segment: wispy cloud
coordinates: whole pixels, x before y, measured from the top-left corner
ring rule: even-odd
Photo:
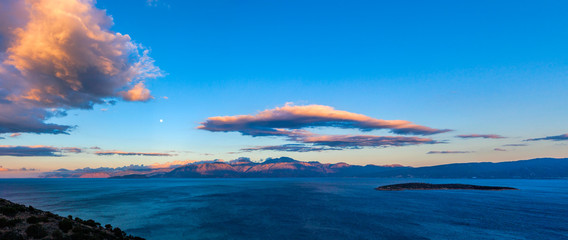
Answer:
[[[39,171],[39,169],[33,168],[28,168],[22,167],[24,168],[15,169],[3,168],[1,165],[0,168],[0,172],[24,172],[35,171]]]
[[[467,135],[458,135],[455,137],[467,139],[470,138],[477,138],[494,139],[499,139],[506,138],[500,135],[494,134],[469,134]]]
[[[528,144],[506,144],[502,146],[517,147],[528,146]]]
[[[146,101],[152,97],[143,84],[144,80],[163,76],[162,72],[148,55],[148,51],[132,41],[129,35],[111,32],[112,18],[103,10],[97,9],[94,5],[94,1],[66,0],[62,2],[57,0],[28,1],[7,0],[0,2],[0,110],[0,133],[18,133],[23,132],[60,134],[69,132],[74,126],[45,123],[48,119],[65,115],[65,111],[71,109],[92,109],[93,105],[108,102],[108,99],[121,98],[127,101]]]
[[[523,141],[540,141],[544,140],[557,141],[567,141],[568,139],[568,134],[560,134],[562,135],[550,136],[549,136],[541,138],[537,138],[527,139]]]
[[[201,129],[216,132],[239,132],[244,135],[259,136],[273,135],[277,129],[297,129],[315,127],[333,127],[349,129],[358,129],[364,131],[368,131],[378,129],[387,129],[394,133],[399,134],[431,135],[451,131],[447,129],[436,129],[425,126],[418,125],[406,120],[385,120],[373,118],[360,114],[337,110],[330,106],[318,105],[295,106],[287,103],[285,106],[273,109],[265,110],[255,115],[221,116],[207,118],[197,129]]]
[[[82,149],[81,148],[73,147],[63,147],[65,148],[61,148],[59,149],[63,152],[74,153],[81,153],[82,151]]]
[[[9,137],[13,137],[11,138],[16,137],[17,137],[21,135],[21,133],[13,133],[9,135],[11,136]]]
[[[175,156],[174,154],[164,153],[143,152],[128,152],[112,150],[113,151],[99,151],[95,152],[96,155],[103,156],[113,155],[126,156]]]
[[[277,151],[298,152],[316,152],[332,150],[342,150],[342,148],[324,147],[306,146],[308,145],[302,144],[284,144],[286,145],[266,146],[262,146],[247,148],[243,148],[240,150],[244,152],[259,151]]]
[[[508,151],[506,149],[500,148],[494,148],[494,151]]]
[[[313,136],[308,136],[302,139],[303,142],[308,143],[312,143],[316,145],[320,145],[334,147],[344,147],[342,148],[351,147],[376,147],[397,146],[401,146],[423,144],[433,144],[438,142],[433,140],[429,138],[409,137],[395,136],[385,136],[363,135],[317,135]]]
[[[40,156],[55,157],[60,156],[60,150],[57,148],[49,146],[38,145],[36,146],[18,146],[0,145],[0,156],[14,156],[19,157]]]
[[[427,152],[427,154],[461,154],[472,153],[472,151],[431,151]]]

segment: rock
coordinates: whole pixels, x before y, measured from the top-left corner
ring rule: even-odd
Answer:
[[[440,184],[418,183],[404,183],[402,184],[386,185],[375,188],[376,190],[387,191],[413,190],[473,190],[517,190],[519,189],[509,187],[489,186],[484,186],[461,184]]]

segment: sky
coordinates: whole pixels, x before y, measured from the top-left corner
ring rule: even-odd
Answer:
[[[561,1],[250,1],[98,0],[0,0],[0,167],[0,174],[24,174],[29,171],[159,164],[176,161],[229,160],[245,156],[257,161],[270,157],[288,156],[299,160],[334,163],[423,166],[462,162],[509,161],[542,157],[568,157],[568,17],[568,3]]]

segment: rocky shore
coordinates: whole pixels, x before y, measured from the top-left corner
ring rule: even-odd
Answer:
[[[470,185],[464,184],[440,184],[418,183],[405,183],[401,184],[387,185],[375,188],[376,190],[389,191],[412,190],[452,190],[450,189],[459,190],[494,190],[492,191],[499,190],[517,190],[519,189],[509,187],[489,186]]]
[[[128,235],[119,228],[114,228],[108,224],[104,226],[92,220],[83,220],[79,218],[73,218],[72,216],[64,217],[48,212],[39,210],[32,207],[18,204],[0,198],[0,240],[48,239],[53,240],[143,240],[143,238]]]

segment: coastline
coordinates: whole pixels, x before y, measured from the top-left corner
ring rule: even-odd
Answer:
[[[31,206],[27,206],[15,203],[5,199],[0,198],[0,239],[80,239],[84,240],[107,239],[112,240],[116,239],[127,240],[144,240],[144,238],[128,235],[118,227],[113,227],[109,224],[103,225],[93,220],[84,220],[78,217],[74,218],[72,216],[64,217],[54,214],[50,212],[37,209]]]

